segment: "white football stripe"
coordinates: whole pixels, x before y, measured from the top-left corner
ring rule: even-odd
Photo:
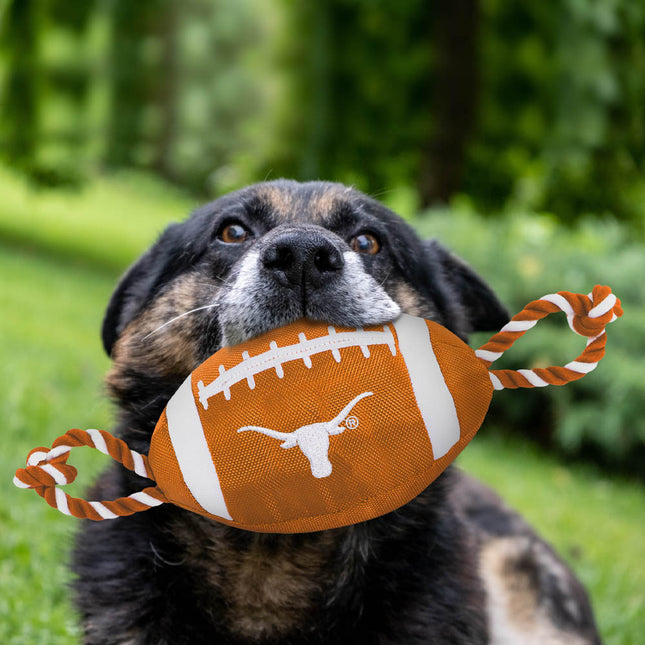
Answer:
[[[424,318],[402,314],[394,322],[394,327],[397,333],[400,350],[406,364],[417,404],[426,428],[432,447],[434,459],[444,456],[460,438],[460,427],[453,398],[446,384],[433,349],[428,328]]]
[[[170,400],[167,406],[166,411],[170,439],[185,483],[196,501],[209,513],[227,519],[233,519],[229,514],[214,463],[213,464],[193,395],[191,384],[192,374],[184,382]]]

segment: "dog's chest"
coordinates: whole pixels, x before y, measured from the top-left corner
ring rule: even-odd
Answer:
[[[203,604],[208,607],[210,599],[222,608],[222,618],[228,630],[238,637],[250,639],[275,638],[306,629],[314,613],[324,589],[329,583],[330,565],[336,541],[331,533],[322,533],[315,536],[269,535],[255,534],[240,541],[232,538],[232,530],[195,516],[181,522],[173,532],[185,549],[183,565],[189,567],[198,580]]]

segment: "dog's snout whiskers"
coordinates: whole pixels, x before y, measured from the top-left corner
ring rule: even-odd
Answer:
[[[159,331],[177,320],[186,316],[202,310],[209,309],[216,307],[218,303],[214,303],[209,305],[199,307],[188,311],[178,315],[172,318],[164,323],[141,338],[141,342],[145,341],[146,339]]]

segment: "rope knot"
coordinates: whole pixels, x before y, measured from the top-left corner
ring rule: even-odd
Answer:
[[[623,314],[620,302],[607,286],[595,286],[591,293],[587,295],[563,291],[553,294],[548,294],[530,303],[485,344],[474,353],[487,368],[540,320],[560,310],[566,314],[569,326],[576,333],[588,338],[584,351],[573,361],[561,366],[515,370],[490,370],[490,378],[495,390],[516,388],[543,387],[549,385],[562,385],[581,378],[593,370],[605,354],[606,337],[605,326]]]
[[[125,497],[104,501],[89,501],[69,496],[60,486],[73,482],[77,475],[77,469],[66,462],[73,447],[90,446],[111,457],[139,475],[148,478],[152,476],[147,463],[147,457],[130,449],[125,442],[104,431],[93,429],[88,430],[72,429],[55,440],[51,448],[42,447],[32,450],[28,455],[26,467],[16,471],[13,481],[18,488],[35,490],[49,505],[65,514],[84,519],[97,520],[112,519],[149,509],[169,501],[158,487],[149,487]]]
[[[43,448],[36,448],[29,453],[26,467],[16,470],[14,481],[19,487],[40,490],[70,483],[76,479],[78,469],[66,463],[70,451],[63,452],[59,450]]]
[[[605,326],[623,314],[620,301],[611,291],[608,286],[596,285],[591,293],[587,296],[580,294],[560,294],[568,298],[574,313],[569,321],[571,328],[580,335],[591,338],[595,338],[604,332]]]

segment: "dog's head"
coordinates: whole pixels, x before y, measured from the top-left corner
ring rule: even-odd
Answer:
[[[251,186],[221,198],[197,210],[186,222],[169,226],[156,243],[126,272],[110,301],[103,324],[103,344],[115,362],[108,378],[109,389],[124,411],[136,416],[140,425],[153,425],[171,394],[194,368],[224,344],[234,344],[304,316],[338,325],[357,326],[390,321],[402,311],[440,322],[463,338],[471,331],[499,329],[507,320],[506,311],[486,284],[465,264],[434,241],[422,241],[403,220],[376,201],[351,188],[331,183],[280,180]]]

